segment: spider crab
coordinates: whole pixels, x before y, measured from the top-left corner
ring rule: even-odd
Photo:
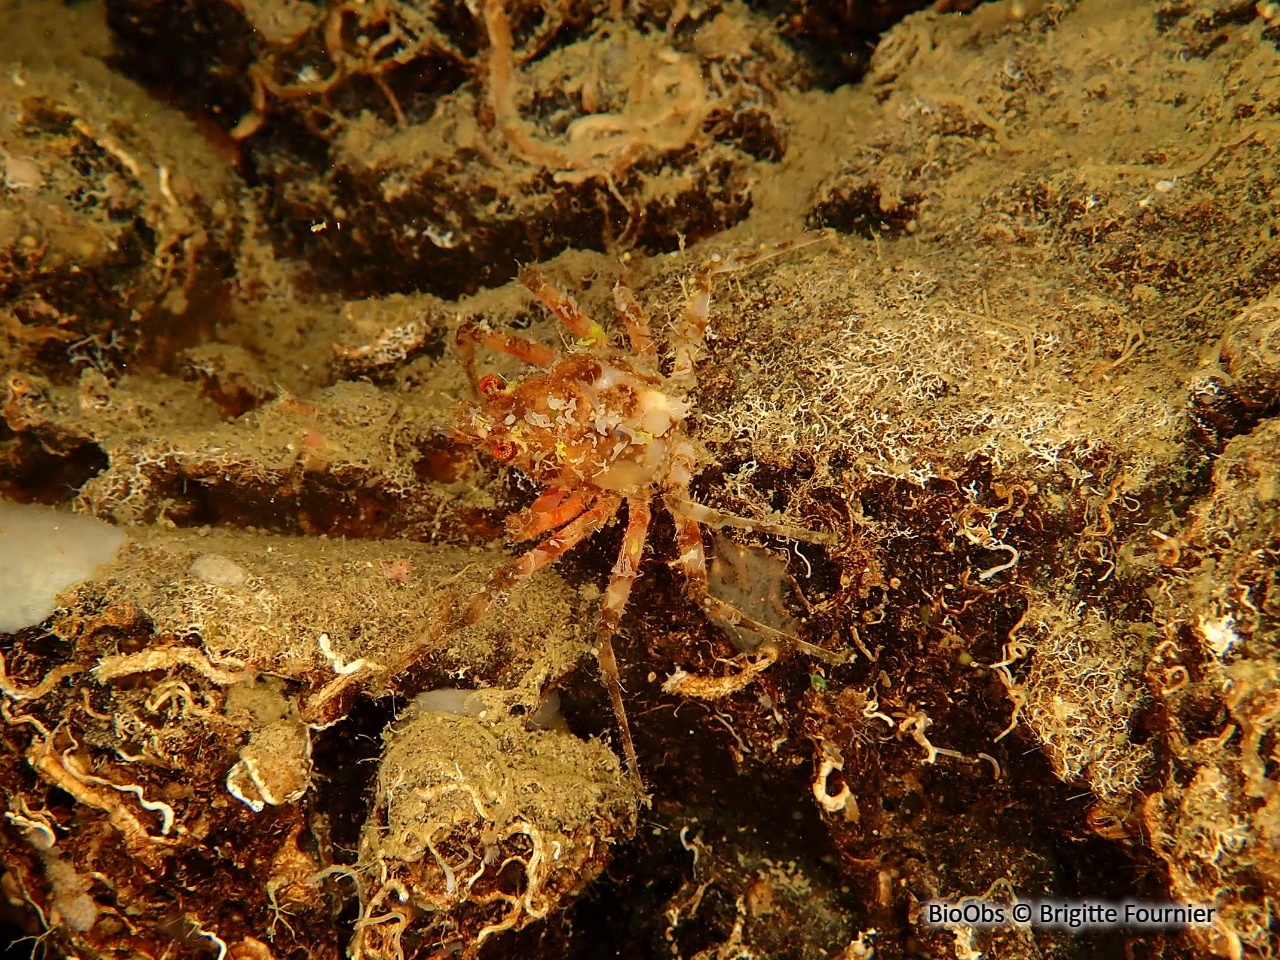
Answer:
[[[751,618],[709,592],[706,554],[700,526],[733,527],[823,543],[825,535],[786,525],[732,516],[692,500],[689,489],[699,464],[710,458],[685,432],[695,365],[708,325],[713,277],[744,270],[820,239],[808,238],[778,244],[746,256],[712,257],[699,270],[675,332],[669,373],[663,374],[647,315],[623,280],[616,283],[612,292],[631,350],[625,351],[567,295],[530,267],[521,272],[520,281],[565,325],[575,342],[564,350],[468,322],[460,327],[455,341],[478,398],[461,406],[454,428],[455,438],[486,450],[498,461],[520,469],[546,490],[531,505],[507,518],[504,531],[512,541],[545,540],[493,573],[485,588],[472,597],[459,618],[464,626],[478,622],[494,598],[553,562],[606,525],[627,504],[627,525],[596,627],[596,654],[617,720],[629,773],[636,785],[641,783],[612,641],[639,570],[656,498],[674,519],[679,550],[675,564],[685,575],[691,595],[713,621],[749,629],[774,647],[798,649],[836,663],[843,658]],[[508,382],[492,374],[475,378],[476,346],[507,353],[537,369],[525,378]]]

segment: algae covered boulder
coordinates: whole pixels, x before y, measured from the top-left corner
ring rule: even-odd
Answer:
[[[635,827],[635,797],[615,754],[600,742],[585,742],[558,730],[532,729],[528,718],[512,713],[512,692],[491,690],[471,695],[484,705],[459,716],[416,708],[385,733],[387,749],[380,760],[374,805],[361,833],[358,867],[362,889],[362,909],[351,957],[396,957],[396,945],[423,943],[471,955],[492,936],[545,918],[603,870],[611,844],[632,834]]]

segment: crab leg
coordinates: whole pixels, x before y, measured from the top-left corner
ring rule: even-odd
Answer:
[[[816,531],[793,525],[736,516],[696,502],[687,498],[668,496],[666,501],[670,509],[714,529],[729,527],[760,533],[770,534],[804,542],[819,543],[832,543],[832,536],[824,531]]]
[[[791,240],[765,247],[753,254],[743,256],[731,255],[727,257],[718,254],[709,259],[698,272],[694,280],[694,291],[682,313],[678,336],[674,349],[673,378],[692,376],[694,361],[704,340],[709,317],[713,277],[718,275],[744,271],[766,261],[825,239],[827,234],[820,235]]]
[[[471,598],[460,620],[460,626],[469,626],[478,622],[496,595],[506,592],[513,586],[554,562],[584,539],[603,527],[616,512],[622,500],[617,495],[606,495],[596,500],[593,505],[554,535],[513,561],[494,571],[485,587]]]
[[[707,616],[722,627],[740,627],[755,633],[766,640],[786,649],[790,648],[830,664],[839,665],[847,662],[847,657],[803,640],[748,616],[733,606],[707,593],[700,602]]]
[[[664,501],[673,516],[684,517],[713,528],[730,527],[761,533],[767,533],[805,542],[829,543],[833,540],[830,534],[792,525],[739,517],[693,501],[688,495],[698,460],[698,452],[688,441],[682,440],[673,452],[666,485],[669,491],[664,497]],[[698,543],[701,550],[701,538],[699,533]]]
[[[538,497],[531,505],[508,518],[505,523],[506,537],[516,542],[531,540],[549,531],[563,526],[583,513],[589,504],[577,493],[569,493],[562,489],[552,489]]]
[[[533,267],[527,267],[520,272],[519,280],[585,345],[600,344],[609,344],[609,339],[602,326],[582,313],[575,300],[547,281],[540,271]]]
[[[608,690],[620,732],[629,773],[638,788],[642,788],[635,748],[625,709],[619,671],[612,643],[612,637],[617,631],[622,614],[637,576],[650,524],[651,508],[648,497],[628,498],[629,519],[623,542],[608,585],[596,629],[597,659]]]
[[[786,649],[794,649],[829,663],[838,664],[845,662],[845,657],[778,630],[750,617],[735,607],[711,595],[709,591],[705,551],[698,519],[682,512],[680,499],[672,497],[667,500],[668,508],[675,520],[680,553],[675,563],[682,571],[688,583],[693,598],[714,622],[742,627]]]
[[[623,321],[633,351],[637,356],[655,361],[658,355],[652,338],[650,323],[647,314],[635,298],[630,287],[620,278],[613,287],[613,294],[616,307]]]
[[[533,365],[546,368],[555,363],[559,356],[555,350],[547,346],[518,336],[482,329],[473,321],[467,321],[460,326],[455,337],[455,342],[469,380],[475,385],[477,381],[474,358],[476,343],[515,357]]]

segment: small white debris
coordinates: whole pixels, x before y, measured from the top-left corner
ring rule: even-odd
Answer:
[[[1229,614],[1225,614],[1219,617],[1211,618],[1200,615],[1199,620],[1199,628],[1209,648],[1219,660],[1223,659],[1234,647],[1241,640],[1234,630],[1234,618]]]
[[[346,663],[339,655],[333,651],[329,635],[325,632],[320,634],[317,640],[320,651],[330,662],[335,673],[341,675],[349,675],[365,668],[375,672],[383,670],[382,665],[362,657]]]
[[[428,225],[424,228],[424,232],[430,241],[439,248],[444,249],[453,249],[459,245],[460,241],[453,230],[441,230],[431,225]]]
[[[189,568],[189,574],[204,582],[216,586],[240,586],[249,579],[249,572],[234,561],[224,555],[213,553],[206,553],[195,558]]]
[[[3,183],[6,188],[16,192],[37,190],[44,186],[44,178],[40,167],[37,161],[28,157],[17,157],[4,153],[4,170]]]

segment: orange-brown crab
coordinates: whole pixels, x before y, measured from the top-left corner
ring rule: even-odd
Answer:
[[[706,560],[700,524],[735,527],[811,541],[825,540],[824,535],[785,525],[732,516],[691,500],[690,485],[705,454],[683,430],[690,408],[686,399],[708,323],[712,281],[716,275],[740,271],[816,241],[810,238],[779,244],[744,257],[714,257],[701,267],[675,333],[670,373],[663,375],[646,313],[621,279],[612,291],[631,349],[629,354],[615,345],[600,324],[583,315],[575,302],[531,267],[521,272],[521,282],[571,331],[575,344],[563,350],[467,322],[459,329],[456,342],[469,376],[478,389],[479,400],[462,405],[454,427],[456,438],[488,450],[496,460],[517,467],[546,489],[533,504],[506,519],[506,535],[516,542],[551,535],[514,561],[499,568],[461,614],[463,625],[478,622],[493,598],[548,565],[607,524],[625,501],[629,515],[622,545],[606,591],[596,629],[597,657],[618,722],[629,773],[640,782],[612,641],[637,574],[650,525],[652,499],[659,496],[675,522],[680,556],[673,562],[683,571],[693,597],[715,622],[745,627],[776,646],[796,648],[838,663],[842,658],[755,620],[709,593]],[[475,379],[475,345],[505,352],[540,369],[523,379],[507,382],[492,374]]]

